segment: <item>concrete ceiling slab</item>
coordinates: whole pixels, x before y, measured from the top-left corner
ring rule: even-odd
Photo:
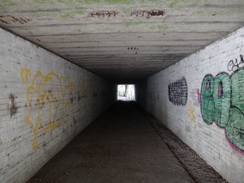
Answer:
[[[111,81],[119,83],[134,83],[147,77],[179,61],[183,58],[217,40],[236,30],[244,25],[244,0],[0,0],[0,26],[55,53],[80,66]]]

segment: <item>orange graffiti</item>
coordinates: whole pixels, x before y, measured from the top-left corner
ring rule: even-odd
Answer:
[[[74,110],[73,101],[74,100],[73,91],[75,88],[75,84],[69,80],[71,79],[67,77],[60,76],[53,72],[48,73],[47,75],[43,75],[41,72],[37,72],[34,76],[32,80],[26,90],[26,98],[29,105],[29,110],[28,114],[26,118],[26,122],[31,128],[34,134],[34,139],[33,137],[32,145],[33,149],[38,149],[38,137],[41,133],[45,133],[50,130],[52,130],[58,127],[63,123],[66,122],[64,114],[67,109],[71,112]],[[21,78],[23,83],[28,83],[30,78],[30,74],[26,74],[32,72],[26,68],[22,68],[20,72],[21,72]]]

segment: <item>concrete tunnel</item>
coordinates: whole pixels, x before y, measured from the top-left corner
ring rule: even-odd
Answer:
[[[51,182],[212,182],[223,182],[244,183],[244,56],[244,0],[223,1],[219,0],[130,0],[97,0],[93,1],[83,0],[0,0],[0,92],[0,179],[0,183]],[[117,84],[135,84],[135,102],[116,102]],[[61,179],[46,179],[44,175],[58,176],[52,166],[64,167]],[[76,144],[91,147],[89,159],[81,148],[78,157],[74,150],[81,147]],[[212,169],[220,180],[207,176],[204,167]],[[55,164],[59,157],[73,157],[70,164],[59,162]],[[169,133],[173,139],[178,138],[180,146],[170,146]],[[191,168],[190,161],[198,162],[203,161],[205,165],[199,164],[199,168]],[[183,151],[183,146],[190,149],[179,155],[176,151]],[[81,179],[75,179],[74,170]],[[72,164],[78,165],[66,170]],[[89,162],[81,165],[81,161]],[[41,174],[43,178],[35,178]],[[105,148],[107,153],[101,153]]]

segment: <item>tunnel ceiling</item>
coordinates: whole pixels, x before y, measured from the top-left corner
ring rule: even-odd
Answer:
[[[224,36],[236,30],[244,25],[244,0],[128,0],[0,0],[0,26],[37,44],[100,76],[119,83],[133,83],[145,78],[171,65],[185,57]]]

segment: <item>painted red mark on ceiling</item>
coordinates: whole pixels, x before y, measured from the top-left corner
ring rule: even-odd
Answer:
[[[30,21],[29,19],[25,19],[20,17],[16,17],[11,15],[0,15],[0,23],[7,24],[17,23],[24,24],[29,22]]]
[[[103,11],[95,11],[90,13],[91,16],[94,17],[114,17],[119,13],[115,11],[105,11],[101,10]]]
[[[165,14],[164,11],[160,10],[139,10],[141,11],[136,11],[131,13],[131,16],[135,16],[137,17],[142,16],[140,17],[145,17],[149,18],[153,16],[163,16]]]

